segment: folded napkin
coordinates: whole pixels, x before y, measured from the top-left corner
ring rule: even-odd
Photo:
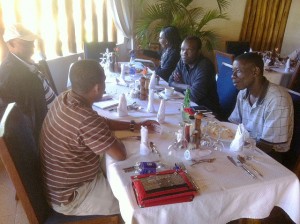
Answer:
[[[117,112],[119,117],[127,116],[128,114],[127,105],[127,101],[124,93],[120,95],[119,100],[119,104],[117,108]]]
[[[154,104],[153,100],[154,102],[154,91],[153,89],[149,89],[148,104],[147,108],[147,112],[154,113],[155,111]]]
[[[140,154],[143,155],[148,155],[151,151],[148,146],[148,131],[147,127],[143,126],[141,128],[141,137],[140,150]]]
[[[286,63],[285,66],[285,73],[288,73],[290,70],[290,58],[288,58]]]
[[[155,89],[156,83],[155,85],[156,79],[156,75],[155,71],[153,72],[152,73],[152,74],[150,78],[149,85],[149,90],[154,89]]]
[[[125,80],[125,64],[121,64],[121,72],[119,78],[121,80]]]
[[[249,133],[245,128],[243,124],[239,124],[234,138],[230,145],[230,150],[233,151],[242,151],[244,144],[245,139],[248,139],[249,137]]]
[[[166,102],[163,98],[160,103],[160,104],[157,115],[157,121],[160,123],[164,123],[165,119],[165,102]]]

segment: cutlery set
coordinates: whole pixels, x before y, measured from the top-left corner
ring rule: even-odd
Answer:
[[[236,167],[240,167],[242,168],[254,179],[256,179],[258,174],[261,177],[263,177],[263,174],[253,165],[246,161],[246,160],[243,156],[239,155],[237,157],[237,161],[232,157],[231,156],[227,156],[227,157],[231,163],[232,162]]]

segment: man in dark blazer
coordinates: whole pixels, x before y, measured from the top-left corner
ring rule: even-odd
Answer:
[[[15,24],[7,27],[4,33],[3,38],[7,45],[9,52],[0,67],[0,96],[2,101],[6,103],[16,102],[24,114],[28,116],[36,138],[38,139],[40,128],[41,130],[42,123],[47,112],[47,106],[51,104],[55,97],[55,94],[47,81],[43,75],[38,69],[37,65],[33,62],[31,58],[34,52],[34,42],[38,37],[30,31],[26,29],[20,24]]]

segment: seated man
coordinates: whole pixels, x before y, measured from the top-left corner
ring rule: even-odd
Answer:
[[[159,36],[159,42],[161,46],[162,50],[161,52],[157,52],[149,50],[142,50],[142,51],[144,55],[158,60],[158,64],[157,62],[155,70],[156,74],[157,75],[162,78],[166,81],[168,82],[169,78],[174,70],[180,58],[180,46],[181,42],[179,32],[177,28],[172,26],[168,26],[161,29]]]
[[[2,63],[0,69],[0,95],[4,103],[16,102],[19,107],[21,108],[22,112],[30,118],[31,124],[37,141],[38,141],[38,137],[43,121],[48,109],[47,108],[52,102],[56,96],[48,81],[38,69],[37,65],[33,62],[31,58],[34,52],[34,42],[37,36],[25,28],[20,24],[15,24],[6,28],[4,33],[3,38],[7,45],[9,52],[8,54]]]
[[[160,127],[157,122],[148,120],[140,123],[111,120],[98,115],[92,108],[93,103],[101,100],[103,94],[105,89],[105,74],[98,62],[90,60],[82,60],[74,63],[70,68],[69,72],[72,89],[63,93],[56,99],[48,112],[43,124],[40,141],[41,166],[44,179],[47,197],[50,204],[55,211],[68,215],[107,215],[119,213],[118,202],[114,197],[107,181],[100,168],[100,159],[105,152],[116,160],[122,160],[126,159],[126,150],[122,142],[115,137],[112,131],[117,130],[132,130],[140,128],[142,126],[147,126],[149,131],[160,131]]]
[[[269,82],[263,75],[263,71],[264,65],[261,56],[255,53],[246,53],[237,57],[236,57],[233,63],[233,72],[232,77],[233,83],[238,90],[242,90],[238,93],[236,105],[232,113],[229,118],[229,121],[237,124],[242,123],[249,132],[251,137],[257,140],[257,146],[279,161],[281,161],[282,154],[281,153],[289,150],[293,132],[293,104],[290,95],[284,88]]]
[[[182,43],[181,48],[181,58],[177,65],[175,70],[170,77],[169,81],[169,85],[175,87],[175,90],[183,92],[189,87],[191,91],[191,100],[197,104],[205,106],[217,113],[219,112],[219,103],[216,85],[215,75],[215,71],[213,63],[207,58],[201,54],[201,49],[202,45],[201,40],[195,36],[191,36],[186,38]]]

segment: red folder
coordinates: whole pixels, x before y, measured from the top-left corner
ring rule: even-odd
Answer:
[[[197,192],[196,188],[188,175],[184,171],[180,170],[169,170],[151,174],[144,174],[133,176],[131,177],[133,189],[136,197],[137,202],[140,207],[147,207],[175,203],[192,201]]]

